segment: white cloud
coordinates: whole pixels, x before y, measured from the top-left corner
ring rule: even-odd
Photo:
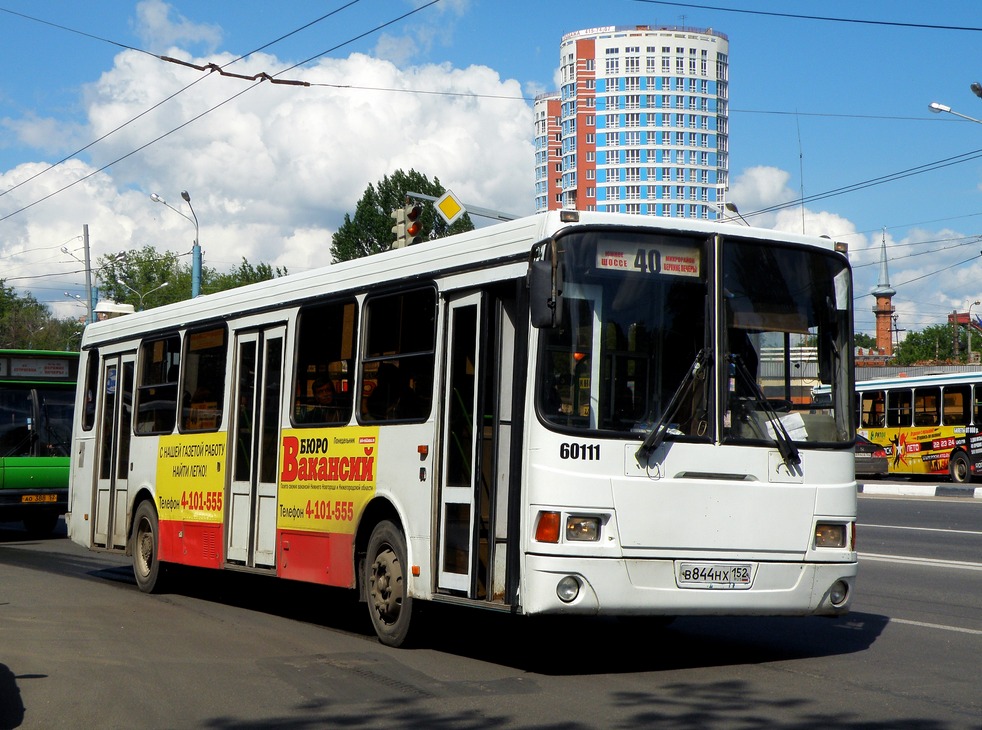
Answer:
[[[161,0],[144,0],[136,5],[136,20],[133,24],[133,30],[140,39],[145,49],[158,53],[171,46],[185,44],[203,44],[207,52],[217,47],[222,38],[222,31],[218,26],[207,24],[196,24],[174,12],[172,6]]]
[[[148,245],[181,253],[190,249],[194,229],[187,220],[148,199],[154,191],[187,215],[180,191],[188,190],[198,219],[205,264],[225,271],[245,258],[298,271],[328,263],[331,235],[368,186],[397,169],[411,167],[453,190],[467,204],[519,214],[531,213],[533,190],[532,115],[516,80],[502,80],[494,70],[479,65],[461,69],[442,64],[400,68],[388,61],[359,54],[340,59],[326,58],[309,67],[294,69],[288,77],[313,84],[305,87],[245,81],[163,62],[142,53],[124,50],[115,59],[114,66],[84,90],[88,125],[79,136],[91,140],[110,135],[89,150],[90,163],[74,160],[53,169],[4,197],[4,212],[19,209],[108,165],[105,171],[7,219],[0,257],[18,251],[17,264],[49,271],[72,270],[74,264],[52,265],[65,256],[46,247],[79,235],[83,223],[89,223],[93,262],[100,254]],[[242,75],[273,71],[288,64],[270,55],[256,54],[231,68]],[[0,175],[3,190],[44,168],[40,165],[23,165]],[[227,64],[233,58],[225,53],[194,59],[176,47],[167,54],[197,63]],[[79,276],[70,275],[51,283],[61,290],[80,284]],[[46,134],[57,138],[60,129],[52,120]],[[73,306],[66,298],[54,312]]]

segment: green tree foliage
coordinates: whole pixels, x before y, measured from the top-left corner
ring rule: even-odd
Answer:
[[[333,236],[330,250],[333,261],[344,261],[362,257],[390,249],[394,238],[392,231],[393,221],[391,213],[404,205],[407,192],[414,192],[436,197],[443,195],[446,191],[436,177],[432,182],[424,175],[410,168],[409,173],[398,169],[389,176],[385,176],[376,184],[369,184],[362,197],[357,203],[353,217],[346,213],[342,224]],[[421,201],[424,238],[438,238],[470,230],[475,227],[466,213],[451,226],[447,226],[430,201]]]
[[[180,255],[170,252],[159,253],[151,246],[147,245],[141,250],[103,256],[99,260],[98,274],[101,298],[134,305],[138,311],[141,307],[141,293],[143,309],[147,309],[190,298],[192,274],[190,261],[182,261]],[[208,266],[202,266],[201,281],[201,291],[204,295],[286,275],[286,269],[275,268],[266,263],[252,264],[243,257],[242,262],[226,273],[220,273]]]
[[[39,302],[30,294],[18,295],[15,290],[6,286],[3,280],[0,280],[0,348],[64,350],[74,350],[78,348],[83,323],[76,319],[68,318],[61,320],[53,318],[45,305]]]
[[[961,326],[958,331],[959,343],[959,356],[955,358],[953,336],[953,327],[949,324],[931,325],[920,331],[914,331],[908,332],[904,340],[898,344],[894,351],[894,362],[898,365],[909,365],[918,363],[939,362],[950,362],[965,361],[967,354],[967,334]]]
[[[865,333],[858,332],[854,334],[854,343],[856,347],[861,347],[865,349],[870,348],[875,348],[877,343],[875,337]]]

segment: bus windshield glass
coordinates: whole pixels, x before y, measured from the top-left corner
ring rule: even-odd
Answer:
[[[849,268],[843,256],[819,249],[778,245],[767,241],[600,229],[563,236],[556,241],[563,276],[560,325],[543,329],[538,373],[537,406],[541,419],[561,430],[595,430],[647,436],[654,429],[663,429],[666,438],[766,443],[796,441],[847,443],[852,439],[848,390],[851,386],[847,353],[851,302]],[[812,386],[829,383],[839,399],[820,414],[807,412]],[[709,264],[718,246],[721,271],[717,281]]]
[[[564,271],[561,325],[544,331],[537,405],[542,419],[561,428],[641,433],[657,419],[700,351],[707,347],[708,239],[623,231],[599,230],[569,235],[558,240]],[[705,436],[704,414],[698,413],[698,403],[672,426],[681,432]]]

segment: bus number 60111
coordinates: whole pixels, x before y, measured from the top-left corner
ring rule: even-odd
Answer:
[[[600,460],[600,444],[589,444],[571,443],[563,442],[560,446],[560,458],[566,460]]]

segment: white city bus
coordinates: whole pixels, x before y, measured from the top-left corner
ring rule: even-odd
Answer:
[[[71,539],[90,548],[132,554],[137,585],[144,591],[160,591],[174,564],[244,571],[353,589],[364,599],[381,642],[395,646],[405,641],[418,601],[450,602],[531,615],[839,614],[848,610],[857,564],[854,540],[856,493],[852,449],[851,275],[846,257],[828,240],[709,222],[565,211],[543,214],[93,324],[84,332],[74,435],[68,523]],[[831,386],[832,399],[821,413],[795,408],[789,393],[756,375],[760,347],[784,347],[783,369],[792,373],[791,339],[818,343],[821,380]]]

